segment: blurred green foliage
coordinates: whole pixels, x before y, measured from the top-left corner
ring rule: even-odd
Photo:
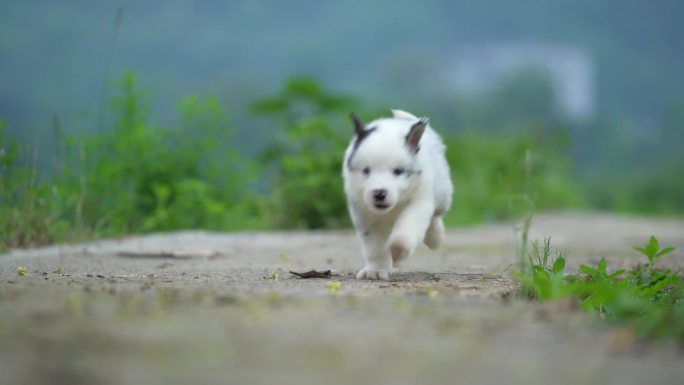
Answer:
[[[66,226],[59,218],[59,213],[55,208],[60,200],[58,192],[53,185],[39,182],[35,167],[20,166],[20,150],[18,145],[7,138],[5,134],[5,123],[0,120],[0,250],[10,247],[18,247],[45,244],[59,238]],[[35,154],[25,154],[29,157],[26,162],[31,162],[31,158],[35,159]]]
[[[571,176],[571,170],[568,158],[564,154],[564,143],[555,137],[545,137],[541,131],[533,131],[527,134],[514,136],[499,134],[482,134],[470,133],[454,138],[447,138],[447,157],[452,170],[454,185],[453,206],[446,218],[448,224],[468,224],[516,217],[529,208],[522,196],[530,196],[536,208],[545,209],[575,208],[584,207],[584,196],[581,189]]]
[[[146,121],[144,94],[137,88],[135,74],[127,73],[117,84],[120,93],[112,99],[112,107],[118,117],[114,130],[93,135],[62,138],[66,145],[65,158],[55,160],[63,171],[48,180],[40,181],[33,167],[19,162],[17,144],[0,134],[0,147],[4,153],[0,160],[1,191],[0,200],[0,246],[19,247],[96,236],[191,228],[221,230],[261,228],[255,212],[260,207],[250,204],[247,187],[251,181],[236,152],[226,148],[232,132],[228,125],[226,112],[215,98],[190,97],[180,102],[179,109],[182,119],[177,127],[154,127]]]
[[[354,101],[350,98],[330,94],[323,89],[319,83],[309,78],[291,78],[277,95],[253,102],[252,110],[255,115],[269,118],[277,128],[283,128],[281,133],[276,132],[272,143],[263,150],[258,158],[259,165],[271,179],[269,185],[274,186],[267,198],[272,216],[266,220],[273,226],[279,228],[337,228],[349,225],[341,177],[342,155],[350,137],[346,119],[349,112],[354,106]]]
[[[170,127],[159,127],[149,123],[146,109],[147,95],[138,86],[135,74],[128,72],[116,84],[117,93],[110,102],[117,119],[112,128],[95,134],[64,136],[56,126],[57,155],[53,175],[39,176],[32,160],[37,156],[11,140],[0,124],[0,246],[20,247],[102,236],[193,228],[213,230],[345,228],[349,226],[341,175],[343,152],[352,136],[348,115],[352,110],[369,119],[389,113],[388,109],[360,109],[358,100],[329,92],[313,79],[301,77],[290,78],[275,95],[252,102],[250,112],[253,119],[269,123],[267,135],[270,141],[255,157],[248,157],[235,146],[227,112],[216,98],[192,96],[178,103],[179,122]],[[597,207],[608,204],[615,208],[665,212],[681,205],[681,179],[675,166],[668,178],[653,174],[625,187],[617,200],[614,190],[593,194],[573,176],[570,137],[554,117],[543,79],[531,80],[531,73],[509,82],[494,92],[490,104],[457,105],[461,115],[455,124],[468,130],[446,136],[440,121],[434,123],[444,137],[455,186],[453,207],[446,219],[449,225],[468,224],[515,217],[535,206],[538,210]],[[498,131],[477,129],[479,123],[506,128]],[[506,102],[522,92],[528,95],[512,104]],[[492,110],[507,110],[505,116],[492,117]],[[660,188],[673,184],[672,192]]]
[[[137,89],[135,74],[127,73],[117,85],[121,93],[112,99],[112,109],[118,113],[117,124],[111,132],[73,138],[68,142],[73,151],[66,151],[76,157],[67,161],[67,172],[61,179],[68,197],[76,198],[72,205],[76,208],[66,215],[71,222],[83,225],[98,232],[128,233],[186,228],[227,229],[241,228],[246,225],[232,202],[241,201],[247,183],[241,176],[243,170],[238,169],[239,159],[235,151],[218,149],[218,145],[228,141],[232,132],[228,125],[227,114],[215,98],[190,97],[178,103],[182,119],[177,127],[156,128],[146,121],[145,105],[142,92]]]

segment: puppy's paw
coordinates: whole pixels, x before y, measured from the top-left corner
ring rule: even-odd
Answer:
[[[445,232],[443,222],[441,217],[434,217],[432,220],[430,225],[426,232],[424,239],[424,242],[427,247],[433,250],[438,248],[441,244],[443,240]]]
[[[366,266],[357,273],[356,278],[360,280],[362,279],[373,280],[389,280],[389,270],[379,269],[374,268]]]
[[[401,261],[409,257],[413,251],[413,249],[404,238],[397,238],[389,243],[389,249],[392,259],[393,263],[397,264]]]

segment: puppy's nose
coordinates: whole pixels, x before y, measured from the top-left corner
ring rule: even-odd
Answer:
[[[384,201],[387,196],[387,190],[385,189],[377,189],[373,190],[373,196],[376,201]]]

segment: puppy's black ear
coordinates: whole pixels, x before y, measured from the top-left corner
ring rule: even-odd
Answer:
[[[418,152],[420,148],[419,143],[424,133],[426,128],[429,123],[429,119],[424,117],[414,124],[411,128],[406,136],[406,145],[414,154]]]
[[[353,123],[354,127],[354,131],[357,137],[361,138],[365,136],[365,130],[364,125],[355,113],[351,112],[350,117]]]

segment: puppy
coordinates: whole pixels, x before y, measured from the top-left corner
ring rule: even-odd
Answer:
[[[430,126],[428,118],[419,118],[402,110],[392,110],[393,118],[381,118],[364,125],[355,114],[351,115],[355,134],[345,153],[343,168],[344,187],[351,219],[363,243],[362,251],[365,265],[357,274],[357,279],[388,280],[393,267],[397,262],[410,256],[422,241],[432,250],[441,244],[444,234],[443,216],[450,208],[453,188],[443,142]]]

